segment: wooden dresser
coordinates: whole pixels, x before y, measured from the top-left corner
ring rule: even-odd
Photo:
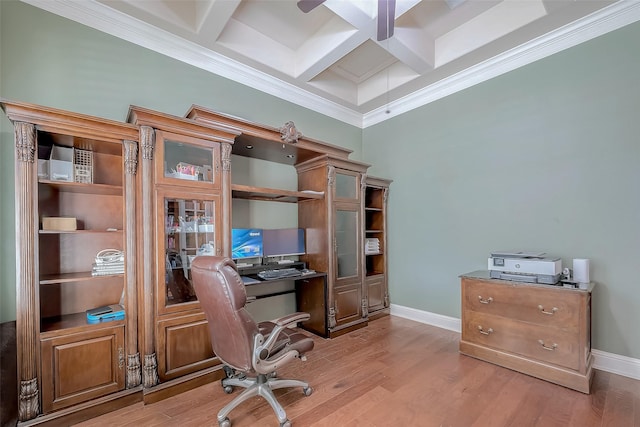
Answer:
[[[461,353],[589,394],[593,374],[591,348],[591,299],[592,283],[585,289],[565,288],[561,286],[535,284],[491,279],[488,271],[477,271],[461,276],[462,332],[459,349]]]

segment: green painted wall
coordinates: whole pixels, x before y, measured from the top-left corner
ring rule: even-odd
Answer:
[[[540,251],[562,257],[565,266],[571,267],[573,258],[590,258],[592,279],[598,283],[593,294],[593,345],[596,349],[640,359],[640,336],[636,331],[640,321],[640,264],[637,259],[640,252],[640,85],[639,24],[634,24],[468,89],[365,130],[363,136],[364,161],[373,164],[371,173],[394,179],[390,196],[389,230],[390,288],[392,303],[460,318],[459,274],[487,267],[487,257],[491,251],[518,249]]]
[[[181,116],[194,104],[276,127],[292,119],[305,135],[353,150],[352,159],[359,160],[361,156],[361,129],[352,126],[158,54],[15,0],[0,0],[0,98],[33,103],[121,121],[125,120],[130,105],[138,105],[171,114]],[[1,245],[0,268],[0,322],[15,319],[15,252],[13,157],[13,129],[5,115],[0,114],[0,187],[1,191],[0,226]],[[254,185],[282,187],[296,175],[292,168],[278,169],[278,166],[256,161],[254,165],[236,162],[242,174],[251,178]],[[250,215],[266,224],[279,223],[284,208],[270,207],[266,210],[263,205],[249,206]]]

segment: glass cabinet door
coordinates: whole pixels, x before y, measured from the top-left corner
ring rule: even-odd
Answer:
[[[351,209],[342,209],[338,208],[335,212],[335,254],[337,263],[336,278],[338,279],[356,276],[358,275],[359,267],[358,230],[359,229],[358,212]]]
[[[166,181],[198,186],[219,184],[217,176],[218,170],[216,166],[219,161],[219,144],[188,137],[183,135],[176,135],[161,131],[157,131],[160,152],[162,161],[158,163],[157,173],[161,181]]]
[[[174,197],[167,195],[163,199],[162,207],[164,214],[164,258],[162,263],[164,280],[164,292],[165,307],[191,302],[197,300],[193,286],[190,268],[193,261],[198,255],[216,255],[219,251],[219,242],[216,235],[217,202],[215,198]]]
[[[335,197],[338,199],[346,199],[355,200],[359,199],[360,188],[358,176],[351,173],[347,173],[336,171],[335,176]]]

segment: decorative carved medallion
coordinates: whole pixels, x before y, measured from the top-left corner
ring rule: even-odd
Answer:
[[[127,369],[126,380],[127,384],[126,385],[127,389],[136,387],[141,384],[141,373],[140,354],[138,353],[128,355]]]
[[[159,379],[157,371],[157,363],[156,354],[154,353],[149,355],[145,355],[143,375],[143,387],[148,388],[153,387],[159,383]]]
[[[136,141],[124,140],[125,154],[125,167],[126,173],[131,175],[135,175],[137,171],[138,157],[138,145]]]
[[[227,143],[223,143],[221,144],[221,148],[222,154],[221,152],[222,168],[223,172],[226,172],[231,170],[231,156],[232,148],[231,144]]]
[[[18,161],[33,163],[35,159],[35,127],[33,124],[22,122],[15,122],[14,127],[16,147],[16,155]]]
[[[298,141],[304,135],[297,130],[293,121],[287,121],[279,130],[281,134],[281,140],[286,143],[297,143]]]
[[[26,381],[21,381],[20,385],[20,389],[18,415],[20,421],[24,421],[32,419],[38,415],[39,411],[38,384],[36,378]]]
[[[146,126],[141,126],[141,132],[142,157],[142,158],[146,160],[153,160],[153,156],[155,143],[155,134],[153,128]]]
[[[389,306],[389,297],[388,293],[385,293],[384,300],[384,306],[387,307]]]
[[[386,205],[388,194],[388,190],[386,187],[383,191],[383,200]]]
[[[366,298],[363,298],[361,302],[362,310],[362,318],[364,318],[368,317],[368,303]]]
[[[328,186],[332,188],[335,182],[335,167],[333,166],[329,166],[328,169]]]

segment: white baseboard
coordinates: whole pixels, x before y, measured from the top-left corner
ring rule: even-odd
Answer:
[[[636,359],[599,350],[592,349],[592,354],[594,358],[593,368],[635,379],[640,380],[640,359]],[[395,304],[390,304],[390,314],[396,316],[460,333],[461,331],[461,320],[453,317],[438,314],[403,306]]]

